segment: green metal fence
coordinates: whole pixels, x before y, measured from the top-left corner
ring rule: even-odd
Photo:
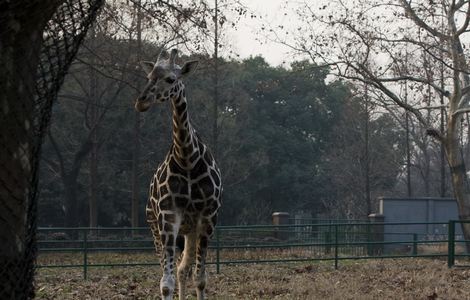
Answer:
[[[470,265],[466,264],[456,264],[456,258],[460,259],[464,259],[468,260],[470,258],[470,254],[467,249],[470,249],[470,240],[465,240],[462,235],[457,233],[457,226],[464,224],[469,224],[470,220],[466,221],[449,221],[448,232],[448,250],[447,257],[448,267],[450,268],[455,266],[460,267],[470,267]]]
[[[353,223],[326,223],[282,225],[222,226],[217,227],[214,238],[209,247],[208,264],[214,264],[218,273],[222,265],[233,264],[298,262],[303,261],[332,261],[336,269],[341,260],[389,258],[438,257],[447,258],[448,266],[462,265],[461,260],[470,257],[464,244],[470,241],[464,240],[459,228],[462,221],[451,221],[444,223],[371,223],[367,222]],[[39,228],[38,238],[39,252],[37,268],[82,268],[85,279],[89,268],[102,267],[150,266],[159,265],[148,227],[134,228],[98,228]],[[432,234],[421,230],[431,225],[435,228],[446,228],[448,232],[444,234],[439,230]],[[393,231],[398,227],[401,231]]]

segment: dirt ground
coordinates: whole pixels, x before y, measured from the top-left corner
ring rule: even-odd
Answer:
[[[470,268],[458,268],[448,269],[445,260],[407,259],[358,261],[342,261],[338,270],[334,270],[331,262],[313,263],[263,264],[221,266],[221,274],[216,274],[214,266],[208,266],[208,299],[378,299],[470,299]],[[88,280],[83,280],[81,269],[42,269],[37,272],[36,281],[36,299],[158,299],[160,272],[159,267],[91,268]],[[195,299],[195,293],[190,286],[188,299]]]

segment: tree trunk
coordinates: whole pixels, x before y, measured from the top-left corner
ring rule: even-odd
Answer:
[[[459,220],[470,220],[470,188],[468,178],[466,172],[466,168],[460,148],[459,137],[460,123],[460,117],[451,116],[448,121],[447,128],[447,136],[444,142],[448,161],[450,168],[451,178],[455,197],[457,202],[459,213]],[[470,224],[462,224],[462,227],[465,240],[470,240]],[[470,252],[470,242],[466,242],[466,246],[467,252]]]
[[[421,150],[423,150],[423,160],[424,158],[423,164],[425,165],[421,166],[424,168],[423,173],[424,192],[424,196],[429,197],[431,193],[430,194],[431,174],[431,166],[430,168],[431,161],[429,153],[427,146],[429,145],[425,140],[425,147]]]
[[[47,6],[43,7],[42,1],[18,0],[10,2],[2,3],[0,11],[0,75],[0,159],[0,244],[0,299],[23,299],[32,298],[34,294],[33,283],[33,265],[36,253],[35,244],[36,209],[38,164],[39,160],[38,156],[41,141],[35,131],[36,122],[34,112],[36,73],[41,49],[43,28],[61,1],[49,1]]]
[[[79,227],[78,214],[78,186],[77,175],[72,173],[73,174],[68,174],[63,178],[63,182],[65,193],[65,227]]]

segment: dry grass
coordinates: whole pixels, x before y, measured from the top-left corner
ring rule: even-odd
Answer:
[[[208,299],[215,299],[418,299],[470,299],[470,269],[458,268],[448,269],[445,262],[441,260],[411,259],[396,259],[398,260],[341,261],[339,270],[334,270],[331,263],[266,264],[222,266],[220,274],[216,274],[214,265],[208,267]],[[158,286],[160,275],[159,267],[142,267],[120,268],[95,268],[90,270],[88,280],[82,280],[82,269],[42,269],[38,271],[36,282],[38,299],[159,299]],[[187,298],[195,299],[193,294]]]
[[[442,243],[427,243],[429,244],[424,243],[419,245],[418,248],[418,253],[421,254],[447,254],[448,252],[448,245],[447,241]],[[462,254],[466,253],[465,247],[461,244],[457,244],[456,246],[455,244],[455,254]]]

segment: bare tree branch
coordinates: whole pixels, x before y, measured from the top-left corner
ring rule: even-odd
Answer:
[[[411,6],[411,1],[404,0],[400,0],[408,16],[414,21],[416,25],[430,33],[430,34],[440,38],[440,39],[444,40],[448,40],[450,37],[438,31],[430,26],[417,15],[414,10]]]

